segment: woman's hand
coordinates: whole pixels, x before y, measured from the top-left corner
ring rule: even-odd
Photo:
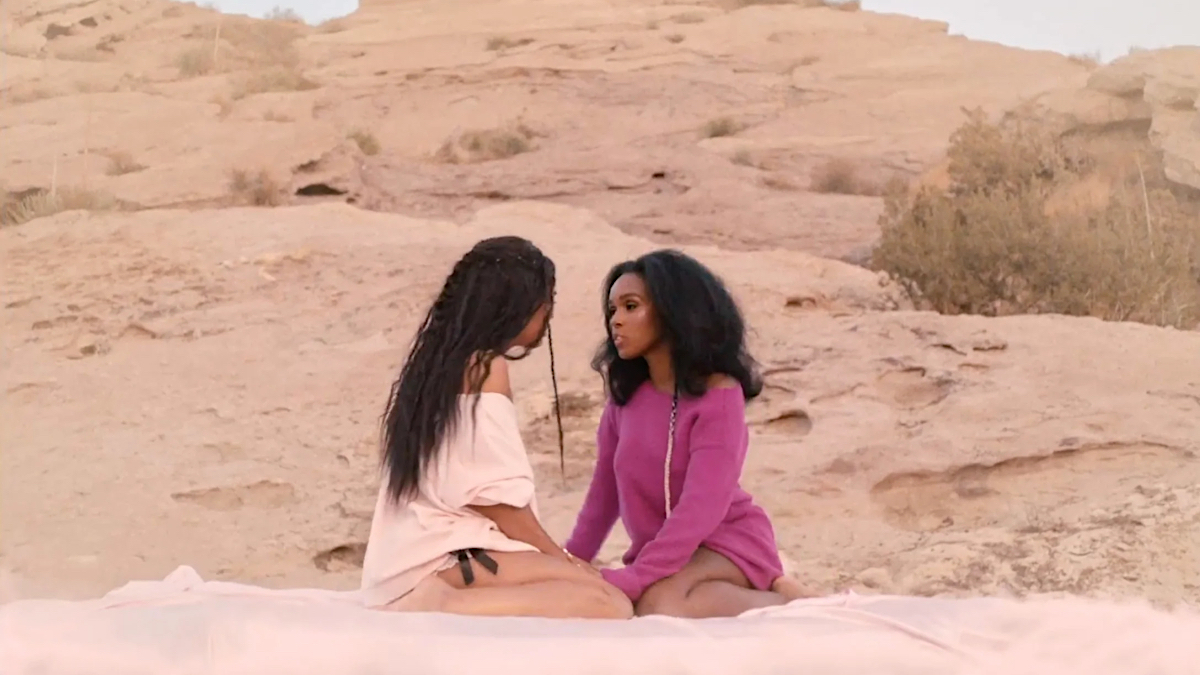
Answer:
[[[591,573],[597,577],[601,577],[599,570],[590,563],[582,560],[578,558],[563,548],[563,551],[568,561],[586,571]]]

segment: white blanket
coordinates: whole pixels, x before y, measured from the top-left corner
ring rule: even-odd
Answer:
[[[355,593],[311,589],[277,590],[236,583],[204,581],[191,567],[181,567],[160,582],[134,582],[90,601],[20,600],[0,606],[0,675],[164,675],[168,674],[225,675],[464,675],[643,675],[796,675],[939,675],[945,673],[1024,675],[1189,675],[1200,674],[1200,614],[1190,608],[1169,613],[1141,604],[1120,604],[1074,599],[1011,600],[990,598],[961,600],[848,594],[802,601],[729,619],[687,620],[654,617],[620,621],[483,618],[374,611],[362,608]]]

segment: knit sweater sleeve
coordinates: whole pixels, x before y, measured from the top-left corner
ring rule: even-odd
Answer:
[[[609,401],[602,414],[597,433],[597,458],[591,481],[573,531],[564,548],[573,555],[584,561],[593,561],[619,517],[618,491],[614,467],[614,459],[619,436],[617,419],[620,411],[613,402]]]

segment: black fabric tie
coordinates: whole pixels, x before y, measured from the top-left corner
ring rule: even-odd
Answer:
[[[467,549],[462,549],[452,552],[457,558],[461,573],[462,573],[464,585],[469,586],[474,582],[475,576],[471,564],[471,557],[477,561],[486,569],[494,575],[497,574],[499,567],[498,563],[491,557],[487,553],[484,549],[478,548],[469,548]]]

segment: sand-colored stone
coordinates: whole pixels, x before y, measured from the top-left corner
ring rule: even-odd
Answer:
[[[1065,87],[1043,93],[1019,108],[1018,114],[1030,116],[1049,122],[1063,133],[1116,134],[1135,129],[1143,133],[1152,146],[1161,152],[1166,178],[1182,186],[1200,191],[1200,46],[1184,46],[1167,49],[1134,52],[1100,68],[1090,75],[1083,87]]]
[[[299,90],[235,96],[267,58],[229,47],[230,71],[181,79],[178,54],[210,44],[217,28],[250,45],[263,24],[158,0],[80,3],[12,0],[0,8],[7,52],[0,73],[0,178],[10,190],[77,184],[109,192],[140,213],[65,213],[1,230],[0,369],[0,592],[91,596],[134,578],[159,578],[183,563],[212,578],[275,586],[354,587],[373,503],[379,414],[420,313],[455,258],[480,237],[506,232],[529,236],[556,259],[562,277],[554,333],[567,428],[567,475],[560,477],[545,350],[516,366],[516,388],[550,532],[565,536],[586,487],[602,393],[586,362],[601,332],[598,284],[609,264],[666,243],[682,245],[726,276],[745,306],[769,388],[749,410],[755,440],[743,482],[772,513],[789,567],[823,591],[964,594],[1051,591],[1143,596],[1161,602],[1200,600],[1200,333],[1054,316],[990,319],[915,312],[896,288],[866,269],[837,261],[874,240],[879,197],[809,192],[809,171],[831,157],[857,161],[865,178],[918,175],[937,161],[965,106],[1002,112],[1043,91],[1070,103],[1065,112],[1095,126],[1138,119],[1175,130],[1188,87],[1151,69],[1091,71],[1065,57],[948,37],[943,24],[821,7],[681,5],[628,0],[367,2],[357,14],[324,27],[297,27],[296,53],[271,56],[317,85]],[[524,124],[533,151],[494,161],[439,163],[432,156],[456,133]],[[291,207],[234,208],[228,172],[268,170]],[[110,176],[104,152],[124,152],[145,169]],[[704,125],[725,116],[737,124],[733,135],[702,139]],[[369,131],[381,150],[367,155],[348,135]],[[612,560],[625,542],[618,535],[601,554]],[[73,32],[46,39],[51,23]]]

